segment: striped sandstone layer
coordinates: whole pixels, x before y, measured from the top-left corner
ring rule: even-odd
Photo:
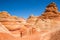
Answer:
[[[32,15],[26,20],[24,18],[20,18],[15,16],[13,16],[4,11],[2,12],[0,12],[0,40],[60,40],[60,12],[59,12],[57,7],[55,3],[50,3],[52,4],[49,4],[46,8],[45,12],[40,16],[36,16]]]

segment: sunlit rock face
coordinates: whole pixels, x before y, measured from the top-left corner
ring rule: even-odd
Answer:
[[[18,37],[19,36],[20,38],[20,31],[19,31],[22,26],[26,23],[25,20],[26,19],[15,17],[17,16],[12,16],[8,13],[4,11],[2,12],[0,12],[0,21],[3,26],[5,26],[6,30],[7,28],[9,32],[10,31],[12,35],[13,33],[13,35]]]
[[[24,20],[25,21],[23,18],[19,18],[15,16],[12,16],[6,12],[1,12],[0,14],[0,18],[1,20],[0,21],[4,26],[10,30],[15,30],[20,28],[21,22],[22,24]]]
[[[50,4],[46,7],[46,8],[45,12],[40,16],[36,16],[32,15],[28,17],[30,18],[26,19],[19,17],[10,15],[9,13],[5,11],[1,12],[0,13],[0,40],[60,40],[60,12],[59,12],[57,7],[55,3],[54,2]]]
[[[52,11],[58,12],[58,9],[55,3],[53,2],[46,7],[46,11],[44,12],[54,12]]]
[[[58,12],[58,9],[55,3],[50,3],[52,4],[49,4],[46,8],[45,12],[39,17],[41,17],[45,19],[52,19],[56,18],[60,16],[60,12]]]

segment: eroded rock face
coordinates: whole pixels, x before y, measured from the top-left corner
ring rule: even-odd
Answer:
[[[59,17],[60,17],[60,12],[59,14],[58,9],[55,3],[50,3],[52,4],[49,4],[46,8],[45,12],[39,17],[42,17],[44,19],[53,19]]]
[[[52,12],[53,11],[58,12],[58,9],[55,3],[53,2],[46,7],[46,11],[44,12]]]
[[[57,7],[55,3],[50,3],[52,4],[49,4],[46,8],[45,12],[40,16],[36,16],[32,15],[26,20],[24,18],[20,18],[15,16],[13,16],[4,11],[5,12],[0,12],[0,40],[60,40],[60,12],[59,12]],[[3,15],[4,15],[4,16],[3,17]]]
[[[1,20],[0,21],[4,26],[10,30],[16,30],[20,28],[21,23],[24,24],[22,22],[26,21],[22,18],[19,18],[15,16],[12,16],[6,12],[1,12],[0,14],[0,18]],[[3,15],[4,15],[4,16],[3,17]]]

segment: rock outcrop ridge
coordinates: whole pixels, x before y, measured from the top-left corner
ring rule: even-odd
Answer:
[[[10,15],[9,13],[4,11],[2,12],[0,12],[0,40],[60,40],[60,12],[59,12],[57,7],[55,3],[54,2],[50,4],[46,7],[46,8],[44,13],[40,16],[36,16],[32,15],[26,20],[23,18],[18,18],[20,17]]]

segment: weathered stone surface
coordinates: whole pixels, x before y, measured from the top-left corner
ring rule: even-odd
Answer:
[[[46,8],[45,12],[40,16],[40,18],[47,19],[53,19],[59,17],[60,17],[60,14],[57,7],[55,3],[54,2],[50,4],[46,7]]]
[[[46,8],[45,12],[40,16],[36,16],[32,15],[27,19],[26,20],[23,18],[19,18],[15,16],[13,16],[4,11],[2,12],[0,12],[0,40],[60,40],[60,12],[59,12],[57,7],[55,3],[50,3],[52,4],[49,4]],[[4,16],[3,17],[3,15],[4,15]]]

